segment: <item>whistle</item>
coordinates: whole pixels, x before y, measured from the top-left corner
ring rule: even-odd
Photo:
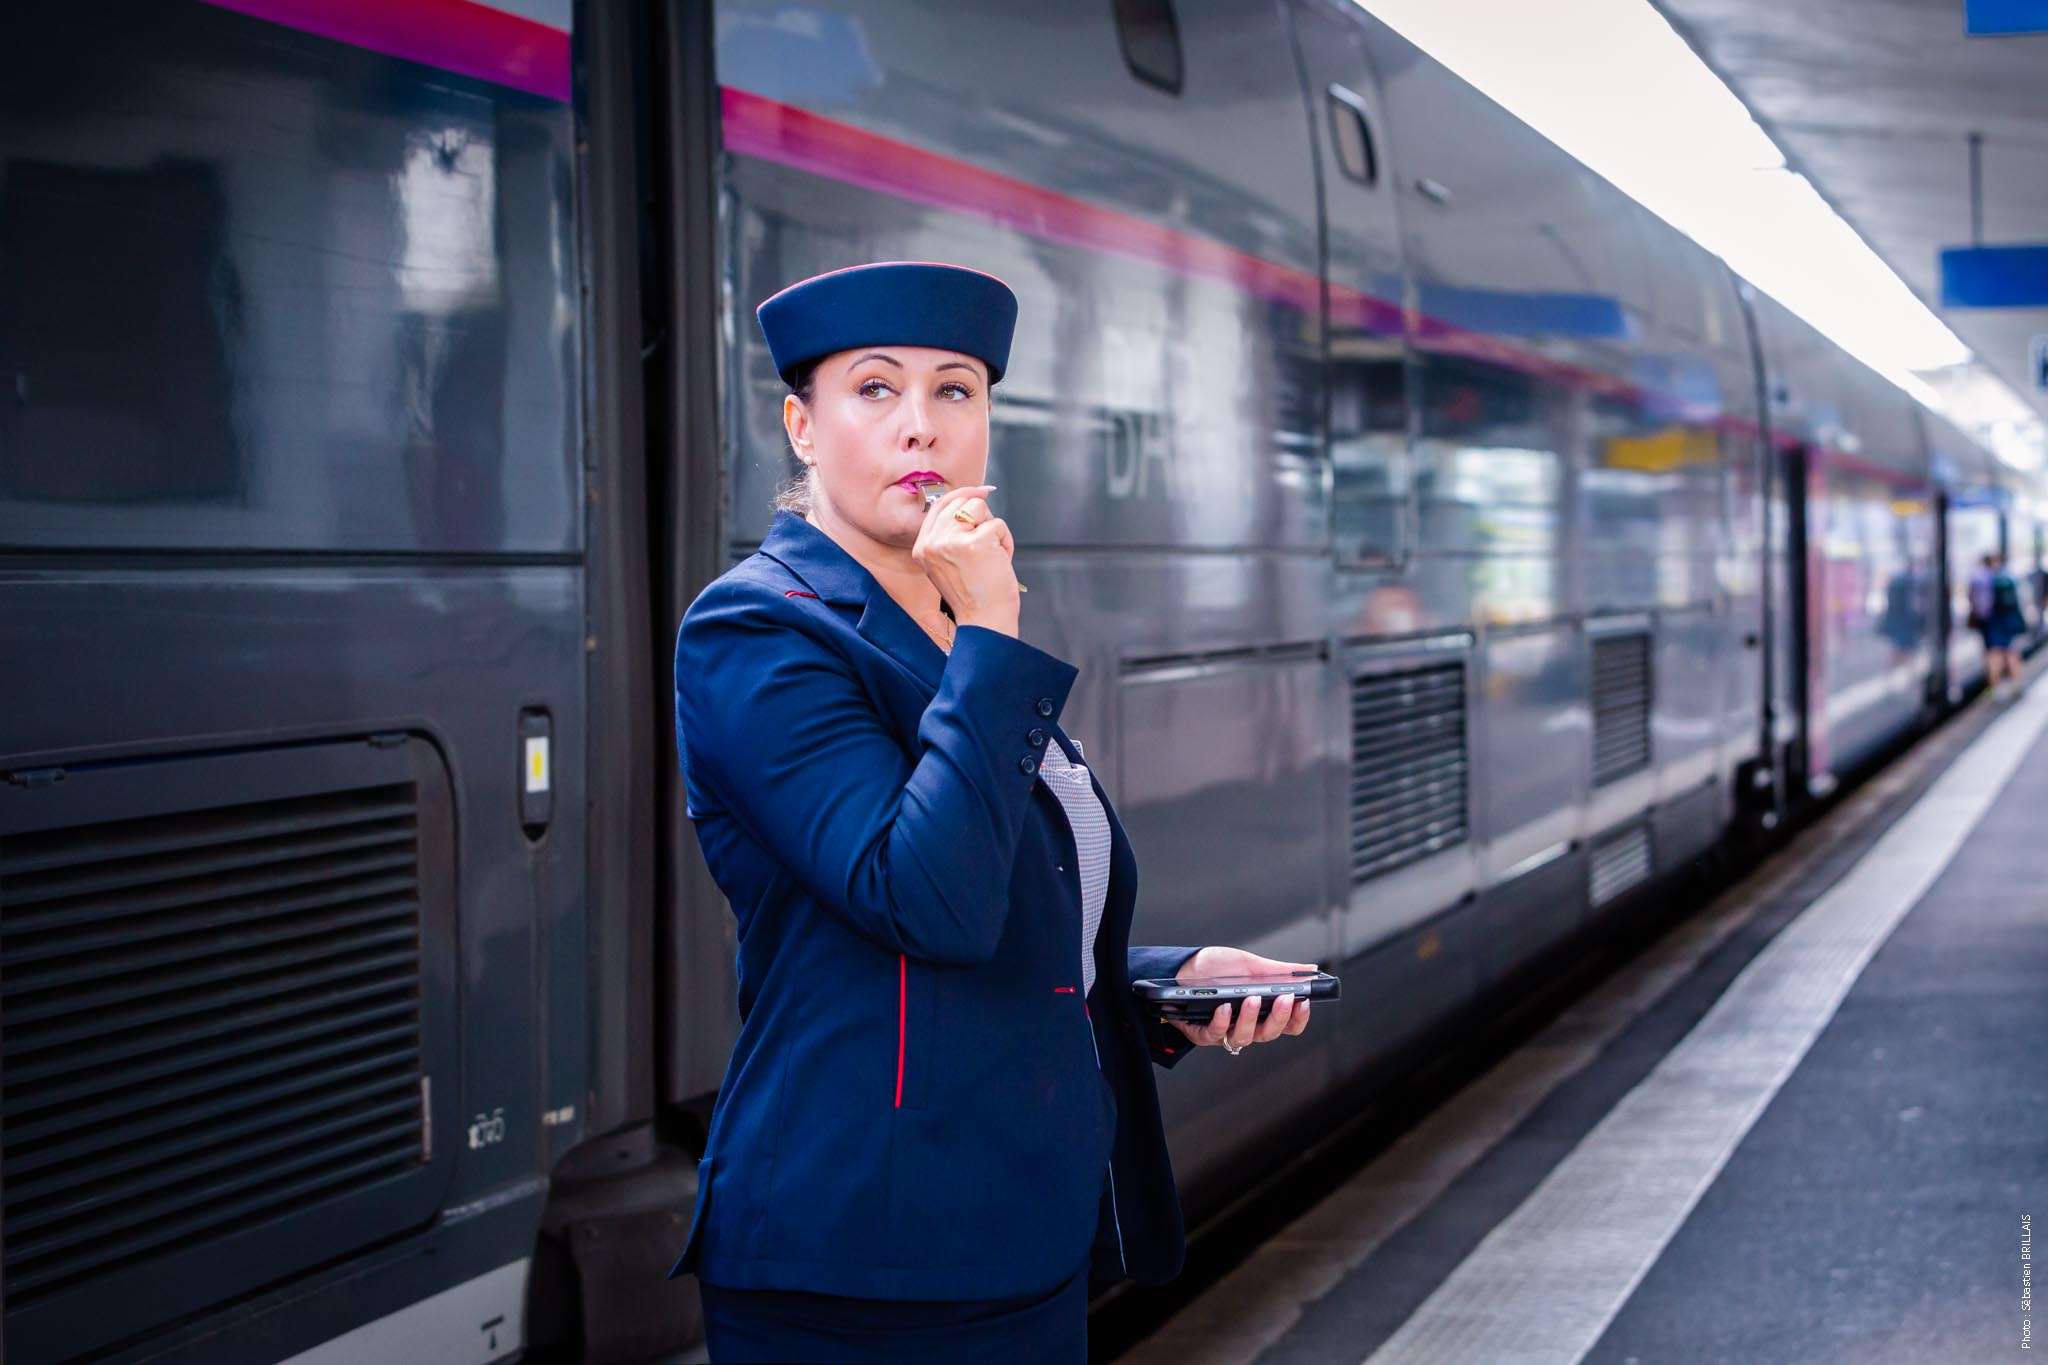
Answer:
[[[927,481],[920,485],[924,510],[929,511],[936,501],[950,486],[942,481]],[[1018,586],[1020,593],[1029,592],[1028,588],[1020,582]]]

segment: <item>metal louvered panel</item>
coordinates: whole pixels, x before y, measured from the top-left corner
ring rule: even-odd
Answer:
[[[1649,767],[1651,757],[1650,719],[1651,693],[1650,639],[1646,632],[1596,638],[1592,645],[1593,781],[1596,787]]]
[[[1464,665],[1460,662],[1353,678],[1351,686],[1352,751],[1349,840],[1352,882],[1358,883],[1466,840],[1467,768]]]
[[[1592,906],[1599,907],[1648,880],[1652,869],[1652,853],[1649,826],[1640,823],[1605,837],[1594,845],[1589,863],[1589,899]]]
[[[359,742],[82,769],[40,792],[0,788],[0,1160],[8,1335],[73,1341],[134,1312],[133,1272],[143,1266],[167,1313],[349,1249],[430,1216],[447,1163],[431,1154],[430,1048],[445,1049],[446,1005],[433,999],[426,975],[435,962],[444,978],[452,917],[447,790],[427,744],[395,738],[380,744]]]

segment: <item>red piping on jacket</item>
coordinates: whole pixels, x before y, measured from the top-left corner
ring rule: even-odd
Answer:
[[[799,590],[785,590],[785,598],[800,597],[809,598],[815,600],[819,600],[817,594],[811,592]]]
[[[899,1024],[895,1098],[895,1107],[901,1109],[902,1097],[907,1019],[907,960],[904,954],[899,954]]]

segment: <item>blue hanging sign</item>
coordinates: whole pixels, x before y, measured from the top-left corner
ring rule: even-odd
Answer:
[[[1965,0],[1965,32],[1973,36],[1990,36],[2048,32],[2048,0]]]
[[[1592,294],[1492,290],[1424,282],[1419,289],[1419,306],[1424,313],[1469,330],[1519,336],[1553,335],[1629,339],[1634,331],[1621,302],[1614,297]]]
[[[2013,505],[2010,490],[1995,486],[1979,485],[1974,487],[1949,489],[1948,502],[1952,508],[1992,508],[2007,510]]]
[[[1985,308],[2019,308],[2048,306],[2048,244],[1987,247],[1951,248],[1940,251],[1941,301],[1944,307]]]

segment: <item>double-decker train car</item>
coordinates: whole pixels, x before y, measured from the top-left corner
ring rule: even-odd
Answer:
[[[1022,300],[1012,367],[994,396],[991,476],[1018,539],[1027,637],[1081,666],[1063,721],[1086,743],[1141,857],[1139,938],[1237,944],[1339,970],[1347,1001],[1250,1067],[1198,1055],[1160,1079],[1178,1175],[1197,1221],[1418,1056],[1745,828],[1782,825],[1966,695],[1982,678],[1963,586],[1976,557],[2003,548],[2034,595],[2043,546],[2039,490],[1358,8],[1338,0],[1048,0],[1030,7],[875,0],[102,0],[22,0],[0,12],[0,842],[0,1291],[10,1360],[639,1359],[690,1335],[689,1286],[661,1280],[691,1211],[693,1162],[734,1031],[731,914],[698,860],[671,751],[669,645],[693,594],[758,543],[790,458],[753,303],[801,275],[873,258],[954,260],[1002,275]]]

